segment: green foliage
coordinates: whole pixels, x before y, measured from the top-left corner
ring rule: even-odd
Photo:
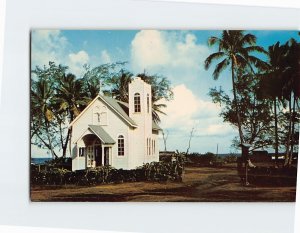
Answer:
[[[111,96],[112,89],[114,89],[115,85],[119,80],[122,75],[123,71],[123,66],[127,63],[125,62],[115,62],[117,63],[107,64],[103,64],[92,68],[88,65],[84,65],[85,72],[82,79],[83,79],[84,83],[84,91],[89,98],[93,99],[99,94],[100,90],[107,94],[107,95]]]
[[[80,185],[95,185],[107,183],[114,183],[133,182],[148,181],[163,182],[170,181],[181,182],[184,170],[184,166],[182,162],[176,161],[171,162],[154,162],[145,164],[142,166],[132,170],[115,169],[110,166],[103,166],[84,170],[72,171],[66,169],[54,168],[50,167],[50,169],[39,172],[36,166],[32,166],[31,171],[31,183],[34,185],[63,185],[67,184]]]
[[[256,94],[259,87],[259,79],[252,75],[243,74],[245,75],[240,75],[242,78],[236,81],[236,94],[238,102],[240,120],[240,124],[243,131],[243,136],[244,142],[251,144],[255,148],[260,148],[267,147],[273,144],[273,141],[269,134],[272,127],[271,123],[273,119],[272,115],[269,101],[264,99],[258,99]],[[219,103],[223,107],[220,115],[224,120],[224,121],[229,123],[238,128],[238,120],[234,105],[234,101],[230,101],[229,96],[220,89],[214,88],[210,90],[210,95],[215,103]],[[235,147],[239,148],[240,141],[235,138],[234,143]]]

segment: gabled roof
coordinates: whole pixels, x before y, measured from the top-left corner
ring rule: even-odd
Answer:
[[[101,95],[97,95],[85,109],[70,123],[69,127],[70,127],[86,112],[95,101],[99,98],[109,106],[123,119],[131,126],[133,127],[137,127],[137,125],[125,112],[120,106],[115,99],[108,97],[103,96]]]
[[[114,144],[116,143],[110,136],[101,126],[97,125],[88,125],[88,126],[93,133],[100,139],[103,144]]]
[[[85,109],[71,122],[69,127],[73,125],[95,101],[99,98],[109,106],[123,119],[131,126],[133,127],[137,127],[137,124],[128,116],[128,112],[127,114],[122,107],[122,106],[128,109],[129,107],[128,103],[117,100],[113,98],[101,95],[97,95]],[[152,129],[155,130],[161,130],[161,129],[152,119]]]
[[[124,118],[129,122],[130,122],[132,126],[137,126],[137,125],[127,114],[122,108],[119,104],[114,98],[104,96],[100,95],[102,96],[98,96],[110,105]]]

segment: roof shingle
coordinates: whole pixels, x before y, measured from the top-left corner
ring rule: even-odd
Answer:
[[[101,126],[97,125],[89,125],[90,130],[92,130],[95,135],[100,139],[102,143],[107,144],[114,144],[116,143],[110,136]]]

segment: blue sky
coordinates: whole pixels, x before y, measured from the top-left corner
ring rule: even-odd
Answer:
[[[195,136],[192,140],[190,151],[204,153],[209,151],[215,152],[218,143],[220,153],[228,153],[235,150],[231,147],[231,140],[237,135],[237,131],[219,117],[220,107],[212,103],[208,93],[210,87],[221,87],[230,94],[231,88],[230,73],[225,70],[217,81],[212,79],[212,68],[207,71],[204,70],[203,63],[206,57],[217,49],[208,47],[207,40],[210,36],[220,36],[221,31],[189,30],[182,31],[177,30],[72,30],[34,30],[32,34],[32,67],[45,65],[52,61],[69,66],[69,71],[80,77],[83,73],[83,64],[89,64],[93,67],[101,64],[122,61],[128,62],[126,68],[135,74],[145,71],[150,74],[160,74],[166,76],[172,83],[174,94],[174,100],[167,102],[166,116],[162,116],[161,128],[169,132],[167,143],[167,150],[173,150],[186,151],[190,132],[195,126]],[[257,36],[257,44],[266,48],[278,41],[284,43],[292,37],[298,38],[297,31],[248,31]],[[46,152],[33,146],[33,156],[46,156]],[[161,138],[160,145],[163,149],[163,143]]]

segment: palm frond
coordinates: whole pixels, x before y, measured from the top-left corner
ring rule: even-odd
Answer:
[[[242,45],[247,45],[245,44],[254,45],[256,44],[256,39],[257,39],[255,35],[251,34],[247,33],[249,34],[246,34],[242,37],[241,42]]]
[[[249,53],[250,52],[257,52],[265,54],[267,54],[267,52],[263,47],[259,46],[247,46],[249,47],[245,47],[244,50]]]
[[[213,76],[214,80],[217,80],[221,72],[227,68],[230,63],[228,58],[225,58],[224,60],[217,64],[217,65],[213,73]]]
[[[210,37],[208,40],[208,44],[209,46],[213,46],[214,44],[219,43],[220,39],[217,37]]]
[[[209,69],[210,66],[212,62],[213,61],[222,57],[223,55],[224,57],[224,52],[218,52],[214,53],[208,56],[205,61],[204,64],[206,70]]]

